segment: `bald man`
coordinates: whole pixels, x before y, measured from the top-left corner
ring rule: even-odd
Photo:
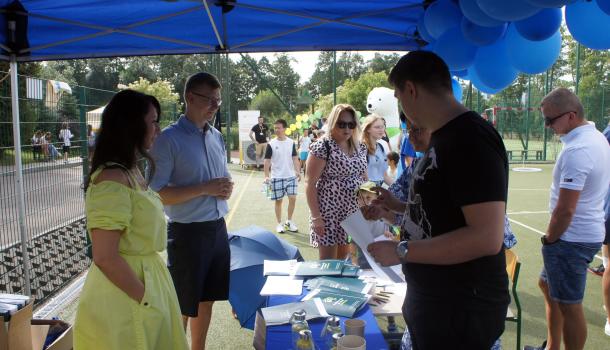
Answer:
[[[542,112],[544,116],[545,125],[559,135],[564,146],[558,158],[553,171],[553,181],[551,185],[550,205],[551,217],[545,236],[541,237],[542,245],[543,268],[540,276],[539,285],[545,298],[547,325],[547,342],[541,347],[527,347],[524,349],[560,349],[562,337],[566,350],[579,350],[584,348],[587,335],[587,329],[582,304],[586,283],[587,267],[601,246],[605,236],[604,219],[605,215],[603,205],[610,181],[610,150],[607,139],[594,126],[585,119],[583,106],[577,96],[568,89],[558,88],[549,93],[542,101]]]

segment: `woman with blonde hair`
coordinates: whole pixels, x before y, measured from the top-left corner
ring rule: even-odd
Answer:
[[[388,166],[387,155],[390,151],[389,149],[385,149],[381,142],[382,139],[385,134],[385,123],[383,118],[375,114],[371,114],[365,118],[363,124],[362,141],[367,147],[367,172],[369,181],[375,182],[376,186],[380,186],[384,183],[389,186],[393,183],[393,179],[391,179],[387,173]]]
[[[365,181],[367,168],[366,146],[360,142],[361,131],[355,109],[346,103],[334,106],[327,120],[328,134],[310,145],[310,156],[307,161],[307,173],[308,181],[306,189],[306,194],[310,212],[310,243],[319,249],[319,259],[344,259],[349,251],[349,247],[347,234],[340,225],[343,220],[359,209],[354,191]]]

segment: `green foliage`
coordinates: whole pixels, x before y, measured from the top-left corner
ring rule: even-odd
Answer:
[[[286,112],[282,104],[272,92],[268,90],[263,90],[253,99],[249,106],[249,109],[254,110],[260,110],[262,116],[264,116],[268,120],[272,120],[285,116]]]
[[[174,91],[174,87],[170,82],[161,80],[162,81],[151,82],[144,78],[140,77],[139,80],[132,83],[127,86],[130,89],[154,96],[158,99],[161,105],[162,109],[161,115],[164,120],[168,119],[173,120],[177,111],[180,110],[180,95]]]
[[[351,105],[364,116],[368,114],[366,104],[368,95],[373,88],[378,87],[390,87],[387,79],[387,75],[384,71],[375,73],[371,71],[361,75],[357,80],[348,79],[338,93],[337,103],[347,103]]]

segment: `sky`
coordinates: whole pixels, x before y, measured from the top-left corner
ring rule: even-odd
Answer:
[[[309,80],[309,79],[314,72],[316,67],[317,59],[319,55],[320,51],[314,51],[310,52],[291,52],[287,54],[296,60],[296,62],[292,62],[292,68],[300,75],[300,83],[304,83]],[[250,53],[249,55],[257,60],[265,56],[273,63],[275,53]],[[375,51],[358,51],[363,57],[365,61],[367,61],[374,57]],[[390,51],[379,52],[385,54],[390,54],[395,52],[401,54],[406,54],[406,52]],[[239,55],[232,55],[233,60],[239,60]],[[337,57],[340,57],[341,52],[337,50]]]

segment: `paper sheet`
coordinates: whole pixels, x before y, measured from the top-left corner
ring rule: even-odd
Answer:
[[[264,276],[287,276],[294,275],[295,270],[296,268],[297,260],[284,260],[280,261],[268,260],[264,260],[263,264],[264,270]]]
[[[296,279],[291,276],[268,276],[265,284],[261,290],[260,293],[261,296],[277,295],[299,295],[302,293],[303,283],[303,279]]]
[[[384,236],[385,224],[381,221],[371,221],[367,220],[363,217],[362,212],[359,210],[346,218],[341,224],[344,229],[352,238],[355,243],[359,246],[374,272],[382,279],[390,280],[395,283],[405,282],[404,276],[400,265],[385,267],[380,266],[368,253],[367,246],[375,241],[390,240]]]

